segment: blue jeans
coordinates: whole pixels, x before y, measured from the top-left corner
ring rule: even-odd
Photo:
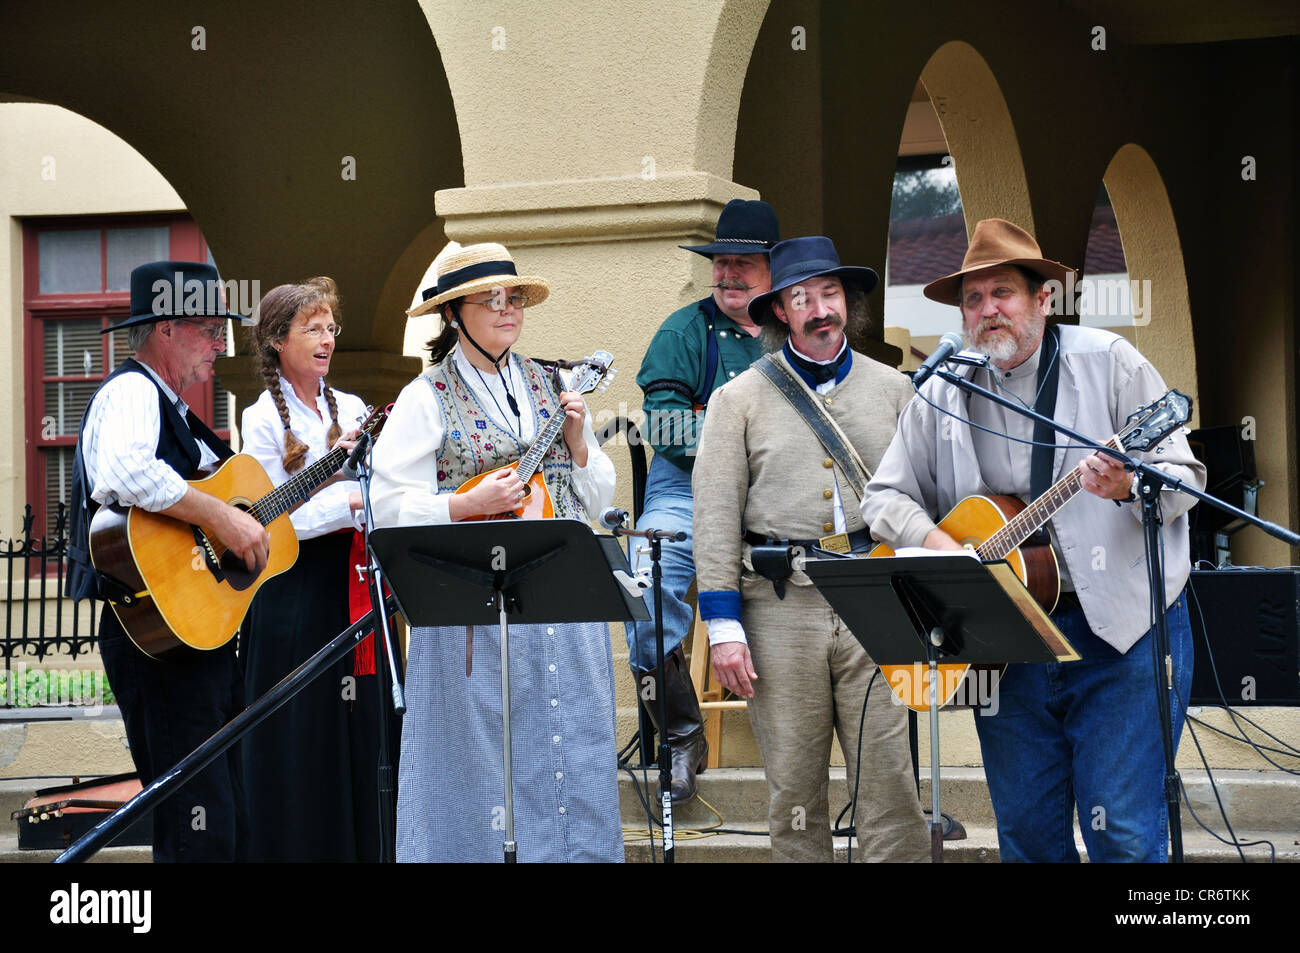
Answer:
[[[645,496],[645,511],[639,515],[637,528],[685,532],[685,542],[662,542],[661,548],[663,626],[665,657],[682,643],[694,623],[694,611],[684,600],[695,574],[692,525],[693,507],[691,476],[657,454],[649,467]],[[632,667],[643,672],[656,668],[656,648],[653,589],[645,592],[645,602],[651,614],[650,622],[629,623],[625,626],[629,650],[629,661]],[[640,555],[634,552],[631,563],[634,570],[650,566],[650,554]],[[648,541],[632,538],[629,543],[636,549],[649,548]]]
[[[1123,655],[1093,634],[1080,608],[1073,606],[1053,614],[1052,620],[1083,657],[1079,662],[1010,665],[998,686],[996,715],[985,715],[977,708],[975,720],[998,829],[1002,861],[1079,862],[1071,823],[1077,803],[1079,826],[1091,862],[1164,862],[1167,858],[1168,814],[1163,792],[1164,762],[1153,670],[1154,628]],[[1184,590],[1166,612],[1178,700],[1171,699],[1175,746],[1182,730],[1192,674],[1193,646]]]

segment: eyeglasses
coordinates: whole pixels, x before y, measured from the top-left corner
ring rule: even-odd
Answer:
[[[335,323],[323,326],[313,325],[302,328],[302,333],[318,339],[327,332],[334,338],[340,337],[342,331],[342,327]]]
[[[478,305],[487,307],[495,311],[502,311],[508,306],[519,309],[525,308],[529,303],[529,297],[525,292],[516,291],[508,295],[494,293],[480,300],[465,299],[465,303]]]
[[[185,323],[191,324],[199,329],[203,336],[212,341],[224,341],[226,329],[226,324],[224,320],[217,324],[206,324],[194,319],[186,318],[180,318]]]

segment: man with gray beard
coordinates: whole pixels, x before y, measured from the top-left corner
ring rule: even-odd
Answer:
[[[1143,570],[1144,538],[1134,476],[1108,456],[1088,452],[1058,435],[1048,485],[1080,464],[1083,493],[1065,505],[1047,526],[1063,590],[1051,618],[1083,657],[1077,662],[1010,665],[997,688],[997,705],[975,716],[1004,861],[1078,862],[1072,828],[1075,805],[1090,861],[1161,861],[1166,859],[1167,819],[1163,790],[1163,753],[1153,677],[1149,589]],[[968,347],[991,355],[991,367],[973,372],[976,381],[1101,442],[1112,437],[1136,409],[1161,397],[1168,389],[1155,368],[1125,339],[1104,330],[1070,326],[1046,327],[1052,288],[1073,270],[1043,257],[1031,235],[1005,220],[978,222],[961,270],[926,285],[927,298],[959,307]],[[962,548],[935,523],[968,495],[1030,497],[1033,422],[933,377],[900,416],[896,435],[869,485],[861,509],[874,537],[894,547]],[[1184,588],[1190,569],[1187,512],[1195,501],[1180,494],[1165,494],[1161,505],[1171,669],[1180,700],[1173,708],[1176,744],[1191,682],[1192,646]],[[1179,429],[1143,457],[1190,486],[1203,487],[1206,475]]]

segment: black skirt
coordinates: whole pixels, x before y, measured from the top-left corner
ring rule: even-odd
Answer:
[[[349,653],[255,729],[241,743],[250,828],[249,861],[346,862],[379,861],[378,736],[377,712],[380,696],[375,675],[354,676],[354,653]],[[293,568],[265,584],[253,602],[244,631],[245,684],[247,699],[250,704],[349,625],[348,580],[351,533],[335,533],[300,542],[300,554]],[[396,749],[396,721],[390,718],[390,740]]]

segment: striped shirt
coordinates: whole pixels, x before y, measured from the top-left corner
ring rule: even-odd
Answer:
[[[97,393],[88,409],[82,432],[83,455],[89,492],[92,499],[101,504],[118,503],[155,512],[165,510],[179,502],[186,494],[189,485],[178,473],[156,456],[162,426],[157,389],[140,373],[124,373],[108,381]],[[140,360],[141,364],[185,419],[190,409],[152,368]],[[200,439],[201,467],[217,462],[217,455]]]

